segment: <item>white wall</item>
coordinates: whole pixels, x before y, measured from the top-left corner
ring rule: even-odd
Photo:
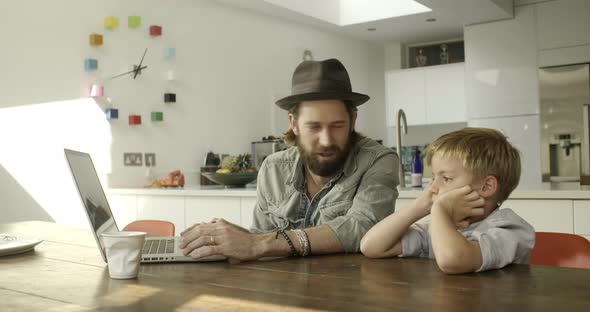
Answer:
[[[241,153],[250,151],[250,142],[272,133],[272,98],[289,91],[292,72],[300,61],[303,49],[311,49],[316,60],[338,57],[349,70],[354,91],[370,94],[372,100],[360,107],[357,129],[371,137],[385,138],[383,75],[383,47],[246,11],[222,6],[212,1],[198,0],[161,1],[157,0],[55,1],[21,0],[0,2],[0,11],[2,47],[0,66],[4,75],[0,76],[0,115],[3,108],[52,101],[73,99],[86,96],[89,84],[130,68],[131,64],[136,64],[145,46],[149,49],[145,61],[149,68],[136,80],[124,77],[105,82],[105,91],[112,99],[113,106],[119,108],[120,119],[110,123],[111,134],[109,179],[110,186],[140,186],[147,182],[144,168],[123,167],[123,152],[154,152],[158,155],[155,174],[162,175],[175,168],[187,172],[188,184],[198,184],[198,171],[208,150],[224,153]],[[99,72],[89,74],[83,71],[83,60],[90,55],[99,59]],[[88,35],[93,32],[104,33],[105,43],[100,49],[88,45]],[[110,32],[103,27],[103,18],[109,15],[119,16],[119,28]],[[142,28],[134,31],[126,26],[128,15],[142,15]],[[146,32],[149,24],[162,24],[164,35],[159,38],[150,38]],[[144,125],[136,127],[127,126],[127,116],[131,113],[141,113]],[[149,113],[153,110],[164,111],[164,122],[156,124],[149,121]],[[162,93],[176,91],[178,103],[162,104]],[[176,47],[176,59],[164,60],[162,50],[166,47]],[[0,174],[0,185],[13,185],[20,178]],[[81,116],[62,114],[47,118],[59,123]],[[172,82],[165,81],[165,71],[174,69],[178,80]],[[31,197],[11,200],[10,206],[18,206]],[[15,148],[3,144],[2,149]]]

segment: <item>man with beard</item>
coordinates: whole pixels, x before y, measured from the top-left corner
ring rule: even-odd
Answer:
[[[394,211],[398,181],[398,159],[393,151],[356,132],[354,128],[357,116],[357,107],[368,100],[369,96],[353,92],[348,74],[343,65],[336,58],[323,61],[304,61],[295,70],[292,81],[292,95],[275,102],[280,107],[288,111],[290,126],[284,137],[285,142],[296,146],[267,157],[260,168],[257,184],[257,200],[251,232],[221,219],[214,219],[211,223],[195,225],[183,232],[181,246],[186,254],[196,258],[201,258],[216,254],[225,256],[234,261],[252,260],[272,256],[302,256],[346,252],[359,252],[360,239],[376,223]]]

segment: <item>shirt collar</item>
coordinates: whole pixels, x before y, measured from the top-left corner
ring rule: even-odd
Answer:
[[[344,165],[343,173],[346,177],[350,176],[356,171],[357,167],[357,162],[358,146],[358,142],[352,146],[346,161]]]

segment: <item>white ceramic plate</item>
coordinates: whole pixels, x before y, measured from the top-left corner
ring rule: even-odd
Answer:
[[[34,246],[42,242],[43,240],[32,236],[19,234],[0,233],[0,256],[10,255],[15,254],[26,252],[32,250]]]

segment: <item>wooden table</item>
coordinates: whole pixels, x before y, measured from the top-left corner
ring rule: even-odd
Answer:
[[[359,255],[342,255],[260,261],[232,265],[225,262],[203,263],[147,264],[141,267],[138,280],[115,280],[110,278],[89,229],[79,229],[51,223],[33,221],[0,225],[0,232],[33,234],[47,239],[32,251],[18,255],[0,257],[0,311],[191,311],[195,310],[300,311],[319,310],[392,311],[590,311],[590,270],[518,265],[479,274],[445,275],[439,271],[434,261],[423,259],[390,259],[372,260]]]

